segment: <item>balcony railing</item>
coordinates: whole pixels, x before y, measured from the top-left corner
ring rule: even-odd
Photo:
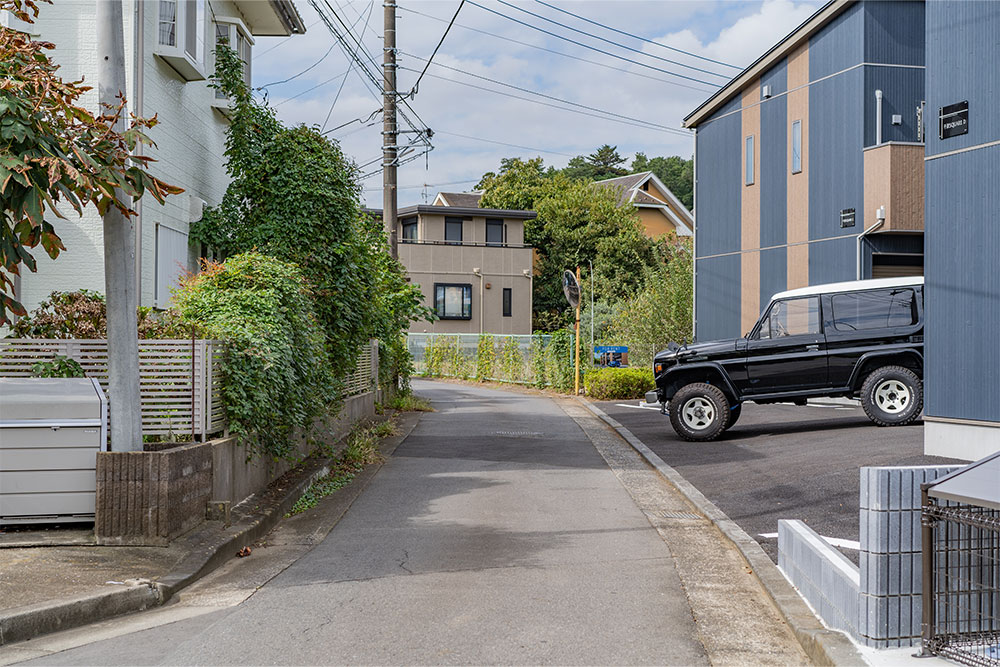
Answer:
[[[400,239],[399,244],[428,245],[451,246],[480,247],[514,248],[519,249],[530,249],[532,246],[524,244],[498,243],[488,242],[474,242],[434,240]]]

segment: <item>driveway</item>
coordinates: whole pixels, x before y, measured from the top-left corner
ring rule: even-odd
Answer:
[[[871,424],[860,405],[816,402],[805,406],[744,404],[739,422],[718,441],[703,443],[683,442],[673,431],[666,416],[651,408],[640,408],[637,401],[597,402],[602,410],[619,421],[760,543],[772,560],[777,561],[777,523],[779,519],[802,519],[821,535],[846,541],[845,554],[857,561],[857,548],[850,548],[859,538],[859,467],[866,466],[946,464],[957,460],[923,455],[923,424],[882,429]]]

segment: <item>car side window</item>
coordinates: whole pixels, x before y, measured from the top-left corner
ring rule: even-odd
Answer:
[[[772,307],[767,317],[761,324],[758,337],[762,339],[777,339],[789,336],[816,334],[820,334],[820,313],[819,298],[814,296],[780,301],[776,302]]]
[[[911,326],[917,322],[918,316],[914,290],[908,288],[867,291],[834,295],[831,300],[833,313],[834,328],[841,332],[860,331],[881,328],[890,328]]]

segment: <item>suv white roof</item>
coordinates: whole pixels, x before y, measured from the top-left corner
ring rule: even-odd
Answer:
[[[772,296],[772,300],[796,297],[809,296],[834,293],[913,286],[920,286],[924,284],[924,277],[905,277],[903,278],[894,278],[872,279],[842,282],[817,285],[780,292]]]

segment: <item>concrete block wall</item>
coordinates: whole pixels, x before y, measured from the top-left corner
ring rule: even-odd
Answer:
[[[778,524],[779,557],[778,566],[829,627],[857,636],[859,625],[859,605],[860,579],[859,568],[802,521],[794,520],[780,520]]]
[[[921,483],[930,482],[962,466],[914,466],[910,467],[863,467],[860,472],[860,549],[859,556],[860,586],[858,639],[870,646],[884,648],[914,645],[919,642],[921,627]]]

